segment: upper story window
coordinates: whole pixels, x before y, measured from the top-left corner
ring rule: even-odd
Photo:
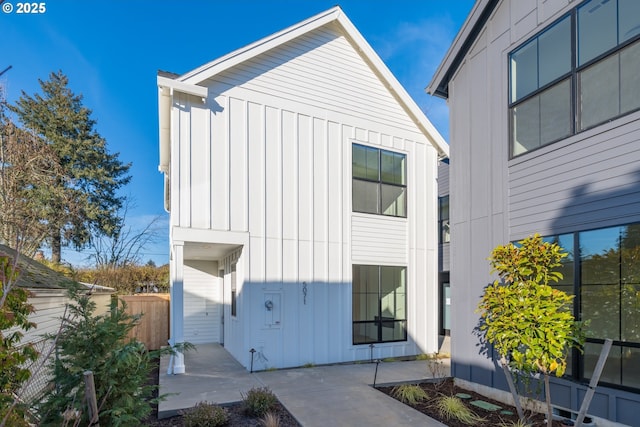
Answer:
[[[406,217],[407,204],[406,199],[406,155],[357,144],[352,145],[352,197],[353,211],[399,217]]]
[[[512,52],[509,57],[510,85],[509,103],[511,120],[511,156],[516,156],[546,145],[633,111],[640,109],[640,4],[637,0],[589,0]]]

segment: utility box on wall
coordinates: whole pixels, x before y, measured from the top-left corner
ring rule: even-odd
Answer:
[[[265,293],[264,296],[264,307],[263,305],[265,316],[265,326],[270,327],[279,327],[281,324],[281,315],[282,311],[281,306],[281,293]]]

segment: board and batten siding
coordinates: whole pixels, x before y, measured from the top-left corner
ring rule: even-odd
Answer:
[[[437,351],[437,216],[436,149],[352,45],[336,28],[329,24],[246,61],[204,81],[210,92],[206,102],[188,95],[174,93],[172,128],[173,135],[171,181],[171,226],[248,233],[248,243],[238,254],[238,317],[226,316],[224,345],[246,368],[251,363],[247,349],[254,348],[258,353],[255,368],[298,366],[305,363],[319,364],[369,358],[370,348],[352,345],[351,293],[352,263],[408,266],[408,314],[409,342],[376,344],[381,358]],[[354,142],[407,154],[408,219],[355,214],[351,210],[351,155]],[[278,324],[265,309],[266,297],[280,304]],[[185,265],[185,319],[188,280]],[[225,302],[231,297],[225,277]],[[225,260],[224,267],[226,277],[230,266]]]

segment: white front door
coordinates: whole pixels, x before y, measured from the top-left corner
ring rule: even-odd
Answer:
[[[216,275],[217,271],[216,265],[210,262],[200,261],[185,261],[184,274],[184,340],[193,344],[212,343],[220,343],[222,338],[221,330],[222,324],[221,318],[222,314],[221,285]]]

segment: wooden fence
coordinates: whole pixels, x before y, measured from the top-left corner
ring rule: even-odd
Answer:
[[[148,350],[156,350],[166,345],[169,337],[169,310],[170,298],[169,294],[140,294],[142,295],[120,296],[127,304],[127,313],[132,314],[143,314],[139,324],[130,331],[129,337],[135,338],[139,341],[144,343]]]

